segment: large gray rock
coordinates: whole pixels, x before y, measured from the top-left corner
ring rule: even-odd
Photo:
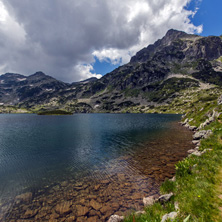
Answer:
[[[187,151],[189,154],[193,153],[197,150],[193,149],[191,149]]]
[[[145,207],[150,206],[154,204],[156,200],[155,196],[148,196],[150,197],[145,197],[143,198],[143,202]]]
[[[113,215],[109,218],[108,222],[120,222],[124,220],[124,216]]]
[[[213,133],[212,132],[211,130],[202,130],[197,132],[193,135],[193,139],[195,140],[199,140],[205,138],[206,138]]]
[[[188,128],[192,131],[194,131],[198,128],[195,126],[190,126]]]
[[[165,214],[162,218],[161,222],[164,222],[169,219],[175,219],[177,217],[178,213],[176,212],[172,212],[168,214]]]
[[[173,195],[172,191],[171,193],[163,195],[158,198],[158,201],[162,204],[163,204],[169,201]]]

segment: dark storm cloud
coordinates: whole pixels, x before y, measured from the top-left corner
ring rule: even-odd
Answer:
[[[124,0],[120,1],[114,0],[107,1],[103,0],[42,0],[37,1],[21,0],[1,0],[9,14],[0,23],[0,43],[2,50],[0,54],[1,63],[0,67],[1,71],[12,71],[26,74],[30,74],[36,71],[41,70],[59,79],[66,81],[75,81],[89,77],[91,68],[90,64],[94,61],[93,55],[96,55],[101,61],[107,57],[112,60],[114,58],[119,59],[127,55],[124,61],[128,59],[128,52],[134,53],[138,49],[161,35],[166,31],[167,27],[164,27],[164,30],[158,31],[165,23],[160,13],[166,13],[165,17],[166,21],[172,20],[174,15],[170,17],[169,10],[161,11],[161,6],[166,7],[165,1],[160,1],[130,0]],[[183,29],[196,28],[191,24],[189,24],[185,21],[189,14],[184,11],[175,27],[179,26]],[[177,4],[181,9],[185,2],[180,0],[171,0],[169,5]],[[157,19],[156,26],[154,19]],[[147,38],[146,42],[143,38]]]

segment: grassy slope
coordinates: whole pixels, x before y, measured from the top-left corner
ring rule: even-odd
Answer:
[[[208,151],[200,157],[192,156],[185,159],[176,165],[176,182],[166,181],[162,184],[161,191],[163,193],[173,192],[175,196],[170,202],[163,206],[157,203],[146,209],[146,214],[140,216],[130,215],[125,221],[136,221],[140,222],[151,221],[161,221],[162,215],[175,211],[174,206],[175,201],[179,203],[179,216],[173,221],[222,221],[219,209],[222,205],[222,201],[217,196],[221,194],[222,176],[221,174],[222,170],[222,114],[221,116],[209,125],[204,128],[207,129],[211,129],[214,133],[208,138],[201,141],[200,150],[202,150],[210,148],[213,151]],[[183,91],[180,99],[175,99],[172,104],[169,105],[165,112],[179,112],[183,109],[186,114],[186,118],[190,118],[190,125],[194,125],[198,126],[207,119],[212,114],[214,110],[218,112],[222,112],[222,105],[217,105],[217,97],[222,94],[222,90],[219,88],[207,89],[209,90]],[[161,110],[162,106],[157,109]]]

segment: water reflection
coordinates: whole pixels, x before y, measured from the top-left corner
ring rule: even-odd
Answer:
[[[132,209],[137,210],[142,208],[142,197],[148,195],[157,194],[160,183],[166,178],[172,177],[174,173],[174,164],[185,156],[187,151],[191,146],[191,133],[176,124],[180,117],[175,115],[119,115],[96,114],[92,115],[77,115],[69,117],[64,117],[24,115],[6,115],[0,116],[0,125],[6,129],[0,128],[0,161],[1,166],[0,173],[1,178],[0,185],[0,194],[1,200],[0,207],[1,221],[15,221],[21,219],[46,221],[50,220],[104,221],[113,213],[122,214]],[[15,122],[16,127],[12,127]]]

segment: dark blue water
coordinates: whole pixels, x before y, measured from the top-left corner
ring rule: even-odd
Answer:
[[[38,189],[42,186],[71,178],[76,181],[83,177],[99,177],[99,174],[108,176],[113,173],[113,165],[118,163],[118,159],[122,156],[130,155],[133,156],[138,150],[142,150],[145,142],[156,140],[161,137],[161,135],[172,127],[172,123],[180,120],[180,115],[133,114],[76,114],[72,116],[40,116],[32,114],[0,114],[0,199],[9,196],[17,195],[27,190],[34,190]],[[119,171],[133,170],[132,166],[124,165],[124,167],[118,167]]]

